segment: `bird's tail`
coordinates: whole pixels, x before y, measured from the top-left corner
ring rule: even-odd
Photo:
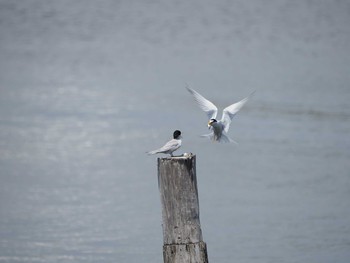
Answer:
[[[234,144],[238,145],[238,143],[226,135],[224,134],[222,134],[219,140],[219,142],[228,143],[234,143]]]
[[[222,133],[221,137],[217,140],[218,142],[225,143],[232,143],[239,144],[233,140],[223,133]],[[213,141],[216,141],[214,137],[214,133],[212,131],[212,133],[201,135],[201,137],[206,138],[208,138]]]
[[[156,150],[145,152],[149,155],[153,155],[159,153],[159,149]]]
[[[207,139],[213,140],[214,138],[214,133],[208,133],[210,134],[206,134],[199,136],[203,138],[209,138]]]

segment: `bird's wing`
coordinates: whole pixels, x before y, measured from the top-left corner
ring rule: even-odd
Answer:
[[[217,115],[217,107],[211,102],[194,90],[188,87],[186,87],[189,92],[193,95],[194,99],[198,105],[207,115],[209,119],[215,119]]]
[[[179,147],[179,145],[180,141],[175,139],[173,139],[169,141],[163,146],[159,149],[158,148],[158,152],[165,152],[175,148]]]
[[[224,125],[224,131],[227,132],[228,132],[230,124],[233,118],[237,113],[245,104],[249,99],[255,92],[254,90],[248,97],[247,97],[238,102],[231,105],[227,107],[223,110],[223,115],[221,121]]]

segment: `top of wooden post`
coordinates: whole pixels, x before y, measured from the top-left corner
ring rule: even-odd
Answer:
[[[157,158],[160,159],[171,159],[175,160],[180,159],[186,159],[195,158],[196,155],[192,153],[184,153],[184,154],[176,156],[170,156]]]

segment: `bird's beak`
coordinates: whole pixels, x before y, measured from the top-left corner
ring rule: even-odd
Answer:
[[[213,121],[209,121],[208,124],[208,129],[210,129],[210,128],[212,125],[211,126],[212,122]]]

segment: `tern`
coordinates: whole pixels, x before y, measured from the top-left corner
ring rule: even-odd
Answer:
[[[177,130],[175,130],[173,134],[173,139],[172,139],[165,144],[165,145],[158,149],[152,151],[146,152],[150,155],[156,154],[159,153],[170,154],[171,157],[173,157],[173,152],[180,148],[181,147],[182,139],[181,141],[182,136],[181,135],[181,131]]]
[[[210,101],[205,98],[193,89],[186,87],[189,92],[193,95],[195,101],[198,105],[207,115],[209,119],[208,128],[213,131],[210,134],[202,135],[202,137],[206,137],[212,140],[217,142],[230,143],[232,142],[237,144],[235,141],[227,136],[227,133],[230,127],[231,122],[233,118],[237,113],[254,93],[255,91],[253,92],[247,97],[225,108],[223,111],[221,120],[216,120],[218,110],[216,106]]]

